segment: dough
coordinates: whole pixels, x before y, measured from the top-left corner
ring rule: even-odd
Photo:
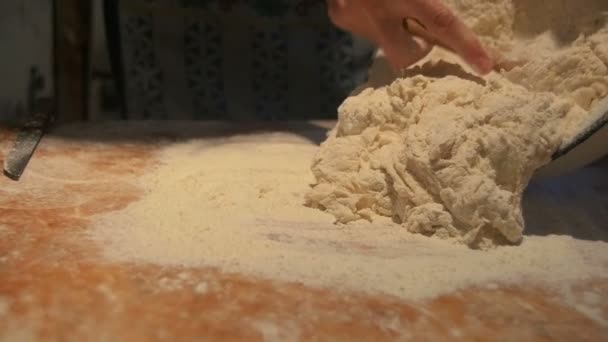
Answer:
[[[543,29],[543,22],[536,23],[528,16],[540,4],[523,1],[470,1],[453,2],[454,7],[481,36],[485,43],[509,59],[518,61],[518,66],[508,71],[496,72],[483,79],[467,72],[467,66],[458,64],[457,59],[438,51],[388,86],[366,90],[347,99],[339,109],[339,120],[313,161],[312,169],[316,182],[307,197],[307,205],[330,212],[340,224],[362,219],[373,220],[375,215],[388,216],[411,232],[456,239],[474,248],[485,248],[498,244],[515,244],[521,242],[524,226],[521,210],[522,194],[535,170],[547,162],[558,147],[576,133],[588,115],[588,109],[608,95],[607,36],[606,21],[598,22],[597,16],[600,12],[582,13],[578,22],[569,26],[578,33],[567,45],[550,28]],[[608,2],[588,0],[594,9],[608,7]],[[525,33],[536,32],[534,36],[520,37],[523,33],[515,30],[516,24],[524,28]],[[561,0],[556,8],[568,9],[574,2]],[[550,18],[559,18],[560,11],[548,13]]]

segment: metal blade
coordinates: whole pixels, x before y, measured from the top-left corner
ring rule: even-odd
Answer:
[[[590,120],[584,123],[582,127],[579,128],[579,132],[569,141],[564,144],[553,154],[552,159],[555,160],[569,152],[579,145],[583,143],[593,135],[605,126],[608,125],[608,98],[606,98],[593,109],[589,116]]]
[[[8,154],[4,162],[4,174],[9,178],[16,181],[20,178],[43,135],[43,128],[26,128],[18,133],[15,143],[12,149]]]
[[[9,152],[4,161],[4,175],[11,179],[16,181],[20,179],[33,154],[37,147],[47,127],[52,121],[52,114],[53,103],[51,99],[47,98],[39,98],[30,105],[34,108],[32,116],[27,119],[24,125],[17,134],[16,140],[11,151]]]

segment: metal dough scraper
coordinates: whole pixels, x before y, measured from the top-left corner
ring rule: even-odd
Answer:
[[[4,175],[15,181],[19,180],[30,160],[44,133],[50,121],[51,117],[50,104],[46,103],[42,103],[34,113],[25,123],[18,133],[13,147],[9,152],[4,162]]]
[[[586,142],[589,138],[593,136],[601,130],[608,128],[608,98],[606,98],[592,109],[590,113],[590,119],[585,122],[578,130],[578,134],[567,141],[556,151],[552,157],[554,160],[568,153],[578,146]],[[608,147],[603,151],[608,154]],[[605,141],[606,145],[608,145],[608,141]]]

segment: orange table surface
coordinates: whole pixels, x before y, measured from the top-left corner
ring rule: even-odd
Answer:
[[[92,215],[122,208],[141,197],[142,193],[134,181],[156,163],[155,153],[159,148],[159,141],[227,134],[239,130],[220,123],[107,123],[103,124],[81,124],[58,129],[44,138],[21,181],[15,182],[4,177],[0,179],[0,340],[80,341],[229,340],[260,340],[369,341],[392,340],[435,341],[457,340],[468,341],[595,341],[608,340],[608,327],[600,322],[608,319],[608,274],[600,275],[595,280],[580,282],[573,295],[583,297],[585,291],[593,290],[602,297],[596,319],[556,299],[556,294],[542,288],[524,285],[492,288],[469,288],[424,301],[410,301],[386,295],[350,292],[338,289],[316,288],[297,283],[287,283],[228,273],[209,267],[192,268],[110,262],[101,258],[100,247],[82,237]],[[330,123],[294,123],[280,126],[244,125],[240,130],[277,129],[295,131],[312,140],[322,140]],[[14,132],[4,129],[0,134],[0,161],[13,142]],[[77,167],[65,167],[68,160]],[[204,289],[197,287],[202,281],[207,285]]]

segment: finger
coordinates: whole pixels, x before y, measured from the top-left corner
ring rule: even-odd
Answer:
[[[439,46],[452,52],[454,52],[452,48],[441,42],[416,20],[407,17],[404,21],[404,28],[415,36],[421,37],[431,44]],[[492,49],[485,49],[490,56],[494,63],[494,70],[498,71],[502,70],[509,71],[516,67],[521,66],[526,63],[523,61],[510,59],[500,52]]]
[[[384,52],[389,62],[394,69],[397,70],[410,66],[426,56],[432,49],[432,44],[430,44],[422,38],[413,36],[411,33],[404,29],[402,20],[398,17],[391,15],[391,11],[387,11],[385,6],[380,5],[383,1],[356,1],[359,8],[363,9],[368,19],[369,26],[374,33],[375,38],[374,40]]]
[[[409,18],[404,18],[403,21],[403,28],[412,35],[420,37],[430,44],[434,45],[438,45],[442,47],[448,49],[452,49],[446,46],[440,41],[430,32],[415,19]]]
[[[384,52],[388,61],[394,69],[398,70],[410,66],[428,54],[433,47],[424,40],[414,37],[410,33],[403,29],[401,21],[392,16],[382,14],[378,12],[378,8],[368,2],[355,0],[344,2],[337,0],[328,0],[328,13],[333,23],[337,26],[369,40],[377,44]]]
[[[415,37],[403,28],[401,20],[375,20],[375,24],[378,32],[378,40],[377,42],[384,52],[391,66],[396,70],[408,67],[426,56],[432,49],[432,45],[428,42],[420,37]]]
[[[369,21],[369,16],[358,6],[344,0],[328,0],[328,14],[333,24],[342,29],[350,32],[358,36],[373,42],[377,42],[377,33],[373,26],[374,24]]]
[[[342,9],[346,7],[347,3],[346,3],[342,0],[327,0],[327,4],[328,10],[330,14],[334,13],[338,13],[341,12]]]
[[[414,17],[421,21],[429,32],[439,41],[452,49],[463,58],[466,62],[470,64],[481,74],[485,74],[491,71],[493,67],[493,62],[489,55],[475,35],[450,9],[437,0],[410,0],[401,2],[400,8],[402,12]]]

